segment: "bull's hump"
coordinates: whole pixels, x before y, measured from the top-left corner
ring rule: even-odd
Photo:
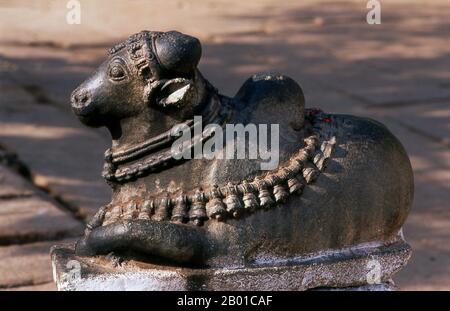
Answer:
[[[245,113],[239,114],[244,116],[245,120],[240,120],[244,123],[256,123],[277,124],[281,121],[285,124],[295,123],[299,127],[303,126],[305,104],[303,92],[299,84],[287,76],[273,73],[260,73],[252,76],[244,83],[236,95],[235,98],[238,103],[238,109]]]

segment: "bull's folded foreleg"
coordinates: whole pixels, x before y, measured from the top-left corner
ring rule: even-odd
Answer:
[[[78,241],[76,245],[76,254],[82,256],[90,256],[94,255],[107,254],[113,251],[130,250],[141,252],[180,263],[199,264],[204,263],[208,246],[208,241],[202,228],[184,225],[174,224],[167,222],[159,222],[150,220],[138,219],[136,220],[125,220],[104,226],[95,228]]]

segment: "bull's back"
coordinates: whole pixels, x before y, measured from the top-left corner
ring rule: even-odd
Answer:
[[[401,144],[389,131],[385,126],[373,120],[343,115],[337,115],[332,117],[336,125],[336,144],[328,164],[315,182],[306,186],[301,196],[291,196],[287,202],[268,211],[259,211],[241,220],[231,220],[226,223],[208,222],[206,229],[212,242],[210,265],[232,264],[241,265],[260,259],[290,258],[325,250],[339,249],[363,243],[379,241],[384,242],[394,239],[405,220],[412,203],[413,193],[413,177],[410,162]]]

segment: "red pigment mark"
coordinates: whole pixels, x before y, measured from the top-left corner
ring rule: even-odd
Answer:
[[[321,120],[327,123],[330,123],[331,122],[331,118],[327,117],[326,117]]]

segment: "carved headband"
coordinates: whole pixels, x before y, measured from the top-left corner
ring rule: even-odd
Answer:
[[[143,31],[129,37],[126,41],[115,46],[108,51],[110,55],[114,54],[126,47],[139,74],[145,76],[149,70],[151,74],[152,80],[158,80],[164,75],[184,76],[192,73],[196,67],[201,57],[201,45],[198,39],[175,31],[165,32],[159,32]]]

